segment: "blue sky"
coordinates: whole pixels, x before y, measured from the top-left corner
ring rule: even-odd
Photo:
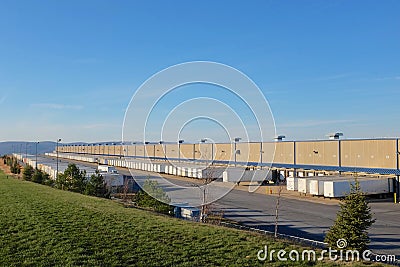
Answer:
[[[126,107],[135,90],[153,74],[171,65],[194,60],[214,61],[229,65],[245,73],[258,85],[268,100],[274,116],[278,134],[285,134],[288,139],[322,139],[328,132],[343,131],[346,138],[393,137],[400,136],[400,15],[400,1],[373,1],[98,1],[2,1],[0,3],[0,109],[3,125],[0,132],[0,141],[13,140],[55,140],[61,137],[65,142],[80,141],[90,142],[121,139],[121,127]],[[187,135],[183,139],[194,140],[199,137]]]

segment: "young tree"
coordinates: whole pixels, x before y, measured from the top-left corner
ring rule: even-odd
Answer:
[[[340,210],[334,223],[334,224],[327,233],[324,241],[329,244],[330,247],[338,249],[345,249],[342,247],[338,247],[337,240],[344,239],[347,244],[346,249],[357,250],[360,252],[365,251],[369,242],[368,230],[375,221],[371,212],[371,208],[369,206],[363,193],[360,188],[359,182],[356,180],[354,184],[352,183],[350,192],[340,204]]]
[[[100,171],[96,171],[96,173],[92,175],[86,185],[85,192],[85,194],[99,197],[108,198],[110,197],[110,193],[105,182],[103,176],[98,172]]]
[[[12,159],[11,161],[10,170],[13,174],[20,174],[21,170],[20,171],[21,167],[16,159]]]
[[[86,186],[86,171],[80,171],[80,169],[74,164],[69,164],[66,170],[61,174],[59,174],[56,183],[57,188],[64,189],[62,190],[67,190],[80,193],[84,193]]]
[[[43,174],[42,178],[43,176],[42,184],[49,186],[54,186],[54,184],[55,184],[53,179],[50,178],[50,175],[44,172],[43,173],[42,171]]]
[[[23,179],[27,181],[31,181],[32,179],[33,173],[34,175],[34,170],[32,166],[28,165],[26,165],[23,170]]]
[[[32,182],[38,183],[42,184],[44,179],[44,177],[42,176],[44,176],[43,172],[37,169],[36,169],[33,174],[32,178]]]
[[[172,212],[173,207],[165,203],[170,203],[171,200],[168,196],[159,185],[157,181],[146,180],[143,185],[143,190],[141,190],[134,196],[133,201],[140,206],[145,207],[151,208],[158,212],[165,213],[167,214]]]

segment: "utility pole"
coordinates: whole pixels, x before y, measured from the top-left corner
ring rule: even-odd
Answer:
[[[184,143],[184,140],[178,140],[178,158],[179,160],[177,161],[181,162],[181,154],[180,156],[181,152],[180,148],[182,143]]]
[[[56,148],[56,177],[55,177],[57,181],[58,177],[58,173],[59,169],[58,165],[59,167],[58,160],[58,145],[60,141],[61,143],[61,139],[57,139]]]
[[[39,142],[36,142],[35,145],[36,146],[35,153],[35,169],[37,169],[37,165],[38,165],[37,161],[38,147]]]
[[[241,139],[240,137],[236,137],[235,139],[234,137],[234,154],[235,166],[236,168],[237,162],[237,156],[238,152],[237,148],[237,144]]]

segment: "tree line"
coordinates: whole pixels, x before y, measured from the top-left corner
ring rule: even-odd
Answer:
[[[7,156],[3,156],[3,160],[4,164],[8,165],[10,169],[11,173],[16,174],[20,174],[21,172],[21,165],[19,164],[17,159],[13,157]]]
[[[74,164],[69,164],[66,170],[62,173],[58,174],[57,179],[53,180],[48,174],[42,171],[27,164],[23,169],[22,173],[24,180],[46,185],[54,187],[59,189],[64,190],[75,192],[87,195],[105,198],[110,198],[110,192],[104,179],[102,175],[98,171],[87,178],[86,171],[82,171]]]

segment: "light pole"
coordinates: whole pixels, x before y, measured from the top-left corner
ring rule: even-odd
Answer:
[[[35,148],[36,146],[35,151],[35,169],[37,169],[37,165],[38,165],[37,161],[38,147],[39,142],[35,142]]]
[[[208,151],[206,146],[204,153],[204,157],[203,155],[200,143],[199,146],[200,159],[204,159],[201,161],[205,161],[206,167],[208,164],[208,159],[207,161]],[[210,140],[206,138],[204,138],[199,141],[204,144],[208,141]]]
[[[162,144],[164,144],[164,141],[160,140],[159,143],[161,145],[163,152],[164,156],[164,160],[167,160],[167,155],[165,147],[166,146]],[[155,156],[155,150],[154,152],[154,158]],[[157,146],[154,146],[154,150],[156,147]]]
[[[61,139],[57,139],[56,146],[56,181],[58,178],[58,172],[59,168],[58,165],[59,167],[58,160],[58,150],[59,142],[61,142]]]
[[[237,164],[237,152],[238,154],[237,148],[237,144],[241,139],[240,137],[236,137],[235,139],[234,137],[234,154],[235,168]]]
[[[136,150],[137,145],[136,147],[137,142],[132,142],[133,146],[134,144],[134,149],[135,157],[133,158],[136,158],[137,157]]]
[[[181,155],[180,148],[181,144],[184,143],[184,140],[180,139],[182,140],[178,140],[178,158],[180,160],[178,160],[180,163],[181,159],[180,153]]]

